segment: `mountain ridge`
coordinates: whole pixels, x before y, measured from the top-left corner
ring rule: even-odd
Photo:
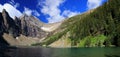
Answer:
[[[58,33],[52,33],[54,34],[44,40],[40,45],[47,45],[53,47],[53,46],[56,47],[66,47],[61,45],[58,46],[56,42],[57,41],[58,41],[63,38],[65,39],[65,38],[69,39],[68,42],[70,39],[70,45],[71,43],[70,47],[74,46],[79,47],[97,47],[114,46],[120,46],[120,42],[118,41],[120,41],[119,34],[120,33],[119,28],[120,28],[119,24],[120,24],[119,20],[120,16],[119,17],[120,13],[120,9],[119,11],[120,7],[119,7],[120,5],[119,0],[108,0],[108,2],[97,8],[87,13],[81,14],[83,15],[78,15],[68,19],[69,20],[65,20],[56,32]],[[60,44],[65,40],[61,40],[61,42],[59,42]],[[65,44],[64,42],[63,44]]]
[[[38,45],[54,47],[112,47],[110,46],[115,47],[116,45],[116,47],[120,46],[120,15],[120,0],[108,0],[108,2],[97,8],[89,11],[80,15],[76,15],[76,16],[69,18],[60,22],[49,24],[47,24],[43,23],[36,18],[37,17],[31,16],[25,15],[25,14],[20,17],[15,17],[15,20],[11,18],[5,10],[4,9],[2,13],[0,13],[0,33],[0,37],[2,41],[0,45],[9,44],[11,43],[13,45],[24,45],[22,44],[29,45]],[[8,43],[6,43],[7,40]],[[17,43],[19,44],[14,44]],[[6,41],[4,41],[5,39]],[[7,37],[8,36],[10,37]],[[5,43],[2,43],[3,42]],[[28,44],[25,44],[26,43]]]
[[[0,12],[0,22],[1,20],[0,27],[0,34],[1,38],[2,38],[4,39],[0,41],[9,42],[10,46],[11,45],[15,44],[12,42],[16,42],[17,44],[17,42],[20,38],[23,39],[21,37],[25,38],[29,38],[32,39],[29,37],[36,38],[34,39],[38,38],[37,42],[41,42],[38,40],[40,40],[47,37],[53,30],[51,31],[46,31],[40,28],[45,26],[46,27],[50,26],[48,27],[56,25],[54,24],[55,25],[52,24],[48,25],[50,24],[46,24],[42,22],[37,18],[31,15],[32,16],[29,16],[25,14],[21,15],[23,16],[17,17],[15,15],[15,18],[13,20],[9,15],[8,13],[4,8],[1,14]],[[11,38],[7,38],[7,37],[8,36],[9,37]],[[7,35],[7,36],[5,36],[3,35]],[[17,45],[16,43],[15,45]],[[21,36],[22,35],[24,36]]]

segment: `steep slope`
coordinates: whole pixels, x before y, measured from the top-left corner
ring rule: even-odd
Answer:
[[[54,23],[42,24],[44,25],[40,28],[43,30],[48,32],[52,32],[56,30],[58,28],[60,28],[58,27],[62,24],[62,20],[61,22]]]
[[[46,32],[42,30],[41,29],[42,25],[43,27],[43,23],[39,21],[40,20],[32,16],[29,16],[25,14],[20,17],[21,25],[21,34],[25,35],[26,36],[35,37],[42,38],[47,36],[47,32]]]
[[[19,30],[20,28],[16,25],[14,21],[8,14],[4,9],[1,14],[0,12],[0,46],[8,45],[9,43],[8,44],[6,40],[5,42],[5,40],[2,35],[4,34],[2,33],[7,33],[13,35],[11,36],[15,37],[19,35]]]
[[[22,19],[15,17],[15,19],[12,19],[6,11],[5,8],[2,12],[1,14],[0,12],[0,46],[11,45],[28,45],[39,42],[40,39],[46,37],[47,36],[47,32],[44,32],[43,29],[42,31],[40,26],[42,26],[42,25],[37,18],[33,17],[34,16],[29,16],[25,15],[22,17],[20,18]]]
[[[35,17],[31,15],[32,16],[29,16],[25,14],[23,14],[23,15],[19,17],[15,17],[15,19],[13,19],[9,16],[8,12],[6,12],[5,8],[2,12],[1,14],[0,12],[0,46],[3,45],[1,46],[6,45],[10,45],[8,44],[13,45],[30,45],[35,43],[39,43],[40,42],[48,36],[50,36],[56,28],[58,28],[61,23],[62,22],[50,24],[46,24],[40,21]],[[43,29],[44,28],[48,28],[46,29],[50,28],[51,29],[47,30]],[[51,28],[49,27],[53,27]]]
[[[120,19],[120,0],[108,0],[108,2],[104,4],[104,5],[97,8],[81,15],[75,16],[64,21],[57,31],[51,36],[45,39],[41,44],[44,45],[51,45],[56,44],[55,41],[56,41],[64,37],[64,36],[68,36],[64,38],[66,38],[70,39],[71,43],[71,46],[84,47],[88,47],[105,46],[120,46]],[[57,44],[56,47],[58,47]]]
[[[16,25],[14,21],[8,14],[5,9],[2,11],[2,17],[4,18],[0,18],[4,20],[0,23],[4,23],[3,24],[1,28],[3,29],[3,32],[9,33],[13,35],[13,37],[15,37],[19,35],[19,30],[20,28]]]

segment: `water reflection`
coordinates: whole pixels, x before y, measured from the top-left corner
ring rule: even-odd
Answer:
[[[0,57],[13,57],[9,55],[11,54],[9,54],[11,51],[11,49],[17,49],[15,47],[11,48],[13,47],[0,47]]]
[[[110,55],[105,55],[105,57],[120,57],[120,55],[112,55],[108,54]]]
[[[23,47],[19,48],[6,48],[2,49],[4,48],[0,48],[0,57],[120,57],[120,48],[49,48],[35,47]]]
[[[38,48],[33,48],[27,47],[29,48],[25,47],[21,47],[23,48],[11,49],[12,48],[1,50],[3,52],[1,53],[2,55],[0,56],[5,57],[49,57],[47,56],[51,57],[51,52],[52,54],[51,49],[45,48],[46,49]]]

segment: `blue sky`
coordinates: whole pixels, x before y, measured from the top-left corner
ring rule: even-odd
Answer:
[[[108,0],[1,0],[0,3],[0,11],[1,13],[3,8],[6,9],[6,10],[10,15],[13,19],[14,17],[15,16],[20,17],[21,15],[25,13],[25,14],[29,15],[33,15],[40,19],[42,21],[46,23],[52,23],[61,21],[69,17],[75,16],[75,15],[84,13],[85,12],[91,9],[97,8],[97,7],[101,5]]]

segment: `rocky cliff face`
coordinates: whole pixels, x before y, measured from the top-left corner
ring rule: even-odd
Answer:
[[[29,37],[33,37],[42,38],[47,36],[47,32],[45,32],[42,30],[41,29],[42,25],[43,27],[43,23],[38,20],[38,19],[33,16],[29,16],[25,14],[20,17],[21,18],[15,17],[15,19],[12,19],[4,9],[2,13],[0,13],[0,26],[1,24],[0,29],[0,33],[7,33],[11,34],[15,37],[19,36],[21,34]]]
[[[8,45],[8,43],[4,40],[2,36],[4,31],[4,21],[2,15],[2,13],[0,13],[0,46]]]
[[[4,9],[1,14],[0,12],[0,45],[1,45],[5,44],[3,45],[8,44],[3,38],[3,36],[2,38],[3,33],[7,33],[13,35],[11,36],[15,37],[19,35],[18,31],[19,33],[19,28],[15,23],[14,21],[8,14]]]
[[[0,20],[1,26],[0,25],[1,29],[0,28],[1,33],[5,33],[3,32],[8,33],[9,33],[13,35],[15,37],[19,35],[19,30],[20,30],[19,26],[17,26],[15,22],[8,14],[4,9],[3,11],[0,15],[0,18],[1,22]]]
[[[38,19],[35,17],[31,15],[32,16],[29,16],[25,14],[23,14],[23,15],[19,17],[15,17],[15,19],[12,19],[6,11],[5,8],[2,12],[1,14],[0,12],[0,43],[4,44],[3,43],[3,42],[7,44],[10,44],[6,42],[10,42],[14,39],[15,42],[19,41],[16,39],[21,38],[20,36],[22,35],[26,37],[30,38],[30,37],[39,39],[41,42],[41,38],[43,40],[45,38],[51,35],[52,35],[52,34],[54,31],[55,30],[61,25],[61,22],[57,23],[50,24],[46,24],[42,22]],[[12,38],[8,40],[5,40],[9,38],[10,37],[4,38],[7,36],[4,36],[4,33],[8,33],[5,35],[8,35]]]
[[[42,30],[41,27],[42,25],[43,27],[43,23],[38,20],[38,19],[33,16],[29,16],[25,14],[18,18],[19,17],[15,17],[15,19],[12,19],[6,11],[5,8],[2,12],[1,14],[0,12],[0,45],[9,44],[2,38],[4,37],[2,37],[4,33],[10,34],[11,36],[15,38],[21,36],[19,35],[23,35],[27,37],[38,38],[45,38],[48,34],[48,33]]]
[[[22,34],[26,36],[35,37],[42,38],[47,36],[47,32],[45,32],[42,30],[41,29],[42,24],[38,19],[33,16],[29,16],[25,14],[21,16],[19,20],[20,20],[21,26],[21,34]],[[17,23],[19,23],[18,21]]]
[[[2,15],[2,13],[0,13],[0,33],[1,35],[4,30],[4,21]]]

